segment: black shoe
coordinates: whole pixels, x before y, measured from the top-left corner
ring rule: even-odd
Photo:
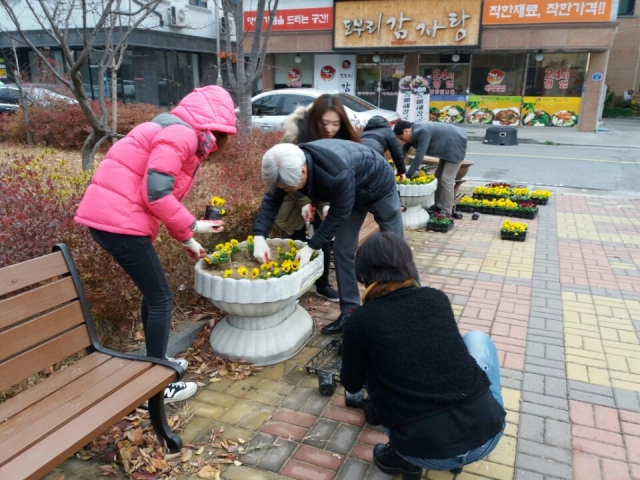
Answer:
[[[321,330],[321,332],[328,335],[333,334],[340,333],[343,331],[344,323],[348,316],[348,314],[341,314],[335,321],[325,326]]]
[[[316,284],[316,295],[320,297],[324,298],[329,301],[335,303],[339,302],[339,296],[337,292],[328,284],[326,285],[320,286]]]
[[[420,480],[422,473],[422,468],[415,465],[407,461],[398,455],[397,453],[389,444],[385,445],[381,443],[375,446],[373,454],[376,466],[384,473],[392,475],[395,474],[401,474],[403,480]]]
[[[453,218],[458,220],[463,218],[463,217],[462,213],[458,212],[453,212],[451,216]]]
[[[461,473],[463,469],[462,467],[459,467],[457,468],[452,469],[449,471],[455,475],[456,475]]]
[[[440,208],[435,204],[434,204],[427,208],[427,212],[430,213],[438,213],[440,212]]]

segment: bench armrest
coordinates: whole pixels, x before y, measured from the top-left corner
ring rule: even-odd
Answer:
[[[186,372],[178,363],[163,359],[154,357],[150,357],[131,353],[125,353],[112,350],[100,345],[94,345],[93,350],[106,355],[110,355],[114,357],[139,361],[144,361],[155,364],[164,366],[172,369],[177,372],[177,380],[182,379]]]

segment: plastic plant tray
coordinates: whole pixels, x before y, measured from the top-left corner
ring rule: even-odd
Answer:
[[[340,373],[342,362],[342,357],[337,353],[342,339],[333,339],[326,345],[305,364],[305,366],[307,373],[316,375],[320,372],[329,373],[333,373],[336,382],[340,382]]]

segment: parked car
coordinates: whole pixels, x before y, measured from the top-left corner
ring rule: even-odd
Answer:
[[[372,116],[380,115],[388,119],[392,125],[401,119],[397,112],[378,108],[374,105],[353,95],[333,90],[324,90],[312,88],[287,88],[262,93],[252,97],[252,128],[258,128],[264,131],[274,131],[283,130],[283,123],[287,116],[293,112],[296,107],[310,105],[317,97],[327,93],[338,95],[344,103],[345,109],[351,122],[356,127],[363,127]]]
[[[27,104],[30,106],[34,105],[46,107],[57,102],[74,103],[78,103],[75,99],[52,91],[42,87],[37,87],[26,85],[24,89],[26,96]],[[5,113],[13,113],[20,108],[19,88],[15,85],[0,85],[0,114]]]

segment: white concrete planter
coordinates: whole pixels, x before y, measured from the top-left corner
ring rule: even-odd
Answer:
[[[229,279],[209,274],[203,267],[204,259],[197,262],[195,268],[195,290],[212,302],[215,306],[228,313],[211,332],[210,342],[213,353],[232,359],[243,359],[257,366],[270,365],[288,359],[297,353],[306,343],[313,333],[313,320],[303,307],[298,306],[296,300],[307,291],[324,270],[323,252],[319,251],[318,256],[307,265],[296,272],[286,276],[267,280]],[[301,249],[304,243],[297,241],[295,246]],[[280,239],[266,239],[270,243]]]
[[[407,207],[406,211],[402,213],[403,226],[406,228],[417,229],[426,227],[429,220],[429,215],[425,209],[434,203],[435,191],[437,187],[437,180],[435,179],[428,184],[408,185],[397,184],[397,187],[400,195],[401,203]]]

